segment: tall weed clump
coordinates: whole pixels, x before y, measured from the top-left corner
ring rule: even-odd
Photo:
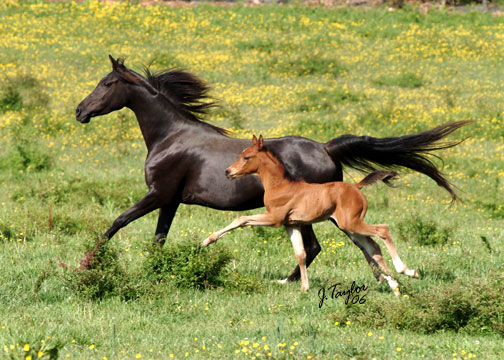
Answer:
[[[97,301],[111,297],[119,297],[124,300],[132,300],[137,298],[144,292],[142,287],[144,283],[137,281],[137,277],[127,273],[126,268],[121,262],[118,250],[112,246],[112,242],[107,241],[101,243],[96,247],[89,264],[89,269],[84,270],[78,269],[70,269],[63,265],[64,269],[63,273],[57,276],[65,283],[66,286],[80,297],[88,300]]]
[[[223,288],[228,290],[249,293],[262,291],[261,280],[254,274],[248,274],[242,273],[230,267],[233,257],[227,248],[214,246],[201,248],[199,242],[193,241],[186,241],[167,244],[163,247],[157,244],[152,244],[147,250],[147,255],[143,265],[143,272],[145,277],[156,283],[165,282],[173,282],[176,287],[202,289]]]
[[[442,245],[448,243],[452,237],[453,233],[453,228],[449,227],[443,227],[431,220],[426,220],[417,215],[416,217],[400,222],[398,228],[399,234],[402,239],[413,242],[419,245]]]
[[[184,288],[193,288],[200,289],[211,288],[219,286],[223,283],[221,277],[225,270],[226,265],[231,261],[231,254],[227,249],[214,246],[207,248],[201,248],[199,244],[195,241],[186,241],[167,244],[162,247],[156,244],[150,246],[144,265],[144,270],[150,279],[157,282],[173,280],[177,286]]]

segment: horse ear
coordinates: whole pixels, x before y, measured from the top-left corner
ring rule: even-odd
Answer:
[[[254,133],[252,140],[252,144],[255,145],[257,144],[258,140],[255,134]]]
[[[258,146],[259,150],[263,149],[263,138],[261,134],[257,142],[258,144]]]
[[[117,60],[115,60],[109,53],[109,58],[112,64],[113,71],[114,70],[118,70],[119,66],[119,64]]]

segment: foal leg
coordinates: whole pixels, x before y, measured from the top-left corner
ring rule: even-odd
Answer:
[[[398,283],[391,275],[390,270],[385,262],[379,245],[373,240],[370,237],[344,231],[345,234],[353,241],[356,246],[360,248],[369,264],[377,281],[382,283],[385,279],[396,296],[400,295]]]
[[[383,224],[373,226],[378,230],[378,236],[384,241],[387,248],[393,260],[393,263],[398,273],[401,273],[414,278],[419,278],[418,273],[413,269],[409,269],[401,260],[399,256],[396,248],[393,242],[391,237],[390,232],[388,225]]]
[[[261,214],[249,216],[242,216],[234,220],[231,224],[224,228],[212,234],[206,239],[202,242],[201,246],[205,247],[214,242],[224,235],[228,232],[236,228],[250,225],[251,226],[272,226],[277,223],[273,217],[268,213],[264,213],[266,214]]]
[[[321,252],[321,247],[317,239],[313,229],[312,225],[301,225],[300,228],[303,241],[304,248],[306,253],[306,267],[308,268],[317,255]],[[283,283],[300,280],[300,269],[298,265],[290,275],[286,279],[277,281],[280,283]]]
[[[291,226],[285,226],[285,227],[293,245],[295,254],[298,264],[300,270],[301,278],[301,289],[305,291],[309,291],[309,284],[307,275],[306,262],[306,253],[304,248],[302,235],[299,227]]]
[[[401,273],[414,278],[419,278],[418,273],[414,270],[407,267],[401,260],[399,256],[396,248],[392,240],[388,226],[386,224],[374,225],[370,225],[363,222],[357,224],[352,224],[352,229],[351,231],[363,235],[373,235],[378,237],[383,240],[392,258],[394,266],[397,272]]]

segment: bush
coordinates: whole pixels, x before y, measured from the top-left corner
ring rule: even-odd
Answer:
[[[0,158],[0,168],[7,169],[13,171],[28,171],[39,172],[51,169],[54,163],[53,157],[41,146],[38,140],[29,134],[16,134],[13,139],[13,146],[7,154]]]
[[[141,287],[143,282],[138,282],[136,276],[128,275],[124,267],[120,265],[119,251],[112,247],[110,240],[100,244],[93,255],[89,270],[73,269],[69,269],[65,266],[63,274],[58,276],[66,285],[70,289],[80,297],[90,300],[96,301],[115,296],[117,296],[124,300],[130,300],[138,298],[144,291]],[[42,281],[49,276],[47,273],[41,275]],[[90,250],[94,251],[94,245]]]
[[[231,261],[231,256],[228,250],[216,246],[212,246],[208,248],[201,248],[199,242],[193,241],[184,241],[186,242],[172,243],[168,244],[163,247],[156,244],[150,246],[144,265],[144,270],[149,278],[154,281],[166,281],[172,279],[177,286],[185,288],[193,288],[200,289],[211,288],[222,285],[222,281],[221,276],[224,272],[226,265]]]
[[[30,110],[40,107],[46,107],[49,103],[49,97],[46,93],[44,88],[39,80],[28,74],[5,78],[0,86],[0,113],[8,111],[19,111],[23,108]]]
[[[453,233],[453,229],[448,227],[441,227],[433,221],[423,219],[419,217],[414,218],[399,223],[398,230],[401,238],[408,241],[411,240],[420,245],[442,245],[447,243],[451,238]]]
[[[31,241],[33,236],[31,232],[26,233],[26,231],[21,231],[11,222],[8,224],[0,220],[0,241],[8,242],[17,241]]]
[[[493,273],[484,279],[476,278],[470,281],[457,281],[433,287],[425,291],[409,294],[409,298],[378,298],[370,294],[365,306],[347,306],[344,312],[334,318],[338,321],[343,322],[349,320],[367,327],[391,327],[429,334],[444,331],[461,332],[474,335],[485,333],[493,333],[504,336],[504,298],[500,289],[504,278],[502,273]]]

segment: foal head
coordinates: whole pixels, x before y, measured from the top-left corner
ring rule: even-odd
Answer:
[[[230,179],[237,179],[246,175],[257,173],[259,165],[261,161],[260,157],[260,153],[265,150],[263,144],[263,138],[261,134],[258,140],[255,134],[252,139],[252,145],[244,150],[241,154],[237,161],[227,168],[226,172],[226,176]]]
[[[82,123],[88,123],[92,117],[108,114],[113,111],[118,110],[126,106],[129,100],[131,89],[131,85],[138,85],[143,87],[153,95],[157,94],[158,91],[143,77],[126,67],[121,59],[116,60],[109,55],[113,70],[100,81],[94,91],[90,94],[80,103],[76,109],[76,119]]]

